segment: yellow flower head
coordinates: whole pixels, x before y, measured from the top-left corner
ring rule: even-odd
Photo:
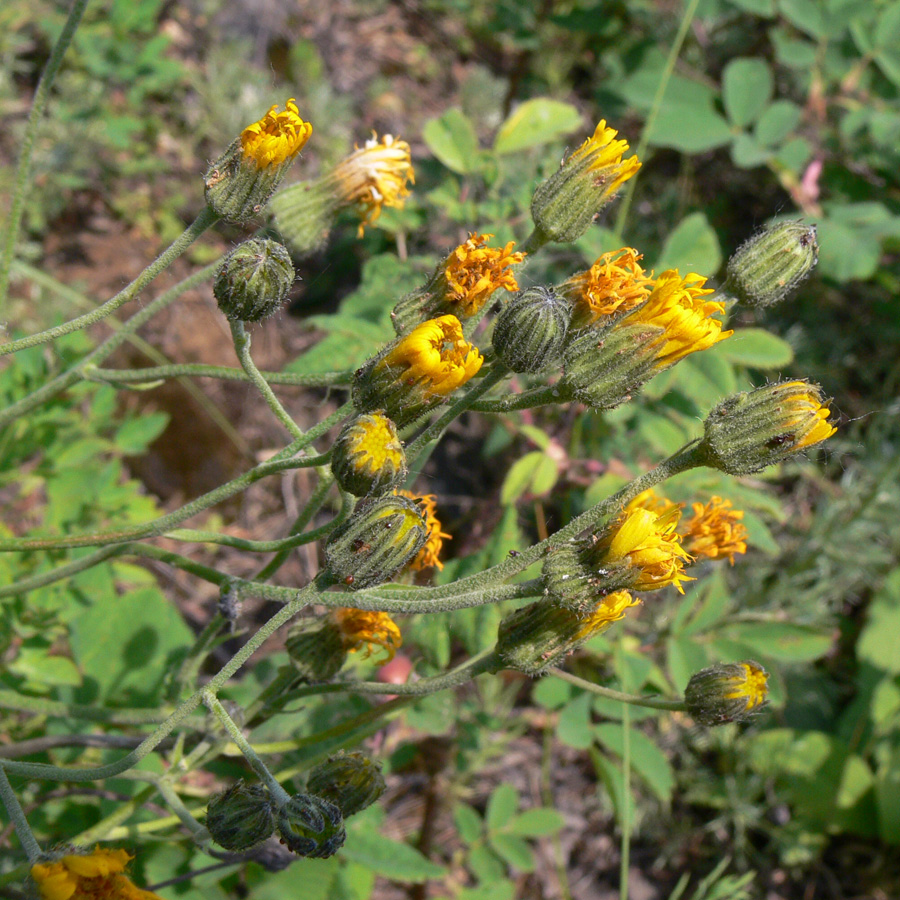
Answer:
[[[575,638],[577,641],[585,640],[603,632],[614,623],[623,619],[628,608],[640,604],[639,600],[634,599],[628,591],[621,590],[609,594],[602,598],[596,605],[594,609],[583,621],[582,625]]]
[[[746,699],[745,712],[749,712],[766,702],[768,693],[767,681],[769,677],[767,672],[757,664],[750,662],[739,663],[740,674],[733,678],[731,685],[724,694],[725,699],[731,700],[740,699]]]
[[[445,263],[443,274],[448,286],[447,299],[458,305],[461,318],[475,315],[496,289],[503,288],[508,291],[518,291],[518,284],[510,266],[522,263],[526,254],[512,251],[515,242],[508,242],[503,249],[485,247],[492,234],[471,234],[468,240],[451,253]]]
[[[340,205],[358,204],[362,221],[357,235],[362,236],[366,225],[371,225],[377,220],[383,206],[402,208],[404,200],[409,194],[407,183],[415,183],[409,144],[386,133],[380,141],[375,132],[362,148],[356,147],[354,151],[335,168],[333,176],[341,196]]]
[[[92,854],[74,854],[63,856],[55,861],[35,864],[31,869],[31,876],[38,888],[42,900],[163,900],[157,894],[137,888],[124,873],[127,864],[132,857],[123,849],[107,849],[97,846]]]
[[[821,399],[821,393],[817,387],[802,381],[787,382],[779,387],[784,389],[785,399],[782,405],[783,420],[779,425],[786,430],[795,430],[799,439],[792,449],[796,451],[807,448],[824,440],[836,433],[837,428],[828,421],[830,410]]]
[[[662,273],[657,279],[647,302],[628,317],[627,323],[644,323],[664,329],[657,342],[657,368],[666,368],[693,352],[705,349],[731,335],[732,331],[722,331],[722,322],[712,317],[714,313],[724,313],[724,304],[714,301],[706,301],[702,298],[714,291],[704,288],[706,279],[694,273],[690,273],[682,279],[676,270],[669,269]]]
[[[747,531],[741,520],[744,514],[742,510],[734,510],[730,501],[715,496],[706,504],[697,502],[692,504],[693,517],[684,522],[680,530],[685,548],[694,559],[726,557],[733,566],[734,555],[747,552]]]
[[[596,260],[589,270],[575,275],[562,284],[561,292],[575,303],[573,323],[577,328],[590,325],[607,316],[628,311],[638,306],[648,298],[653,283],[652,278],[646,276],[639,263],[643,256],[635,250],[627,247],[613,252],[604,254]]]
[[[302,149],[312,133],[312,125],[301,118],[295,101],[292,97],[285,103],[285,111],[277,112],[277,105],[272,106],[267,114],[260,120],[246,127],[242,132],[240,138],[244,158],[253,161],[259,169],[279,165],[296,156]]]
[[[473,377],[481,368],[483,358],[477,348],[465,341],[459,320],[452,314],[423,322],[405,337],[381,361],[378,367],[403,367],[402,379],[410,385],[421,384],[425,387],[426,396],[446,396]]]
[[[626,509],[605,536],[600,539],[599,546],[604,552],[604,557],[608,562],[626,561],[639,572],[637,578],[631,585],[635,590],[654,590],[672,584],[683,594],[681,583],[692,579],[684,574],[684,563],[691,558],[681,545],[676,529],[681,514],[679,508],[674,506],[661,514],[642,508]]]
[[[642,492],[633,498],[626,506],[626,511],[638,509],[643,509],[648,510],[658,515],[666,512],[674,507],[681,509],[681,504],[675,504],[667,498],[661,496],[652,488]]]
[[[417,571],[436,566],[439,570],[443,569],[443,564],[440,560],[439,556],[444,540],[452,538],[449,534],[442,532],[440,521],[436,514],[436,496],[431,494],[423,495],[400,489],[398,493],[416,502],[425,520],[428,536],[425,544],[409,565],[410,570]]]
[[[375,646],[383,648],[388,654],[384,662],[392,661],[396,652],[402,645],[402,636],[398,627],[388,614],[383,612],[365,611],[352,608],[339,607],[334,610],[333,617],[340,632],[344,649],[350,652],[355,652],[366,646],[366,659],[373,654]]]
[[[600,120],[592,136],[571,154],[567,162],[587,161],[589,170],[600,173],[599,177],[610,180],[606,186],[606,193],[611,194],[636,173],[642,165],[636,156],[623,161],[622,156],[630,147],[626,140],[615,140],[618,131],[607,126],[606,120]]]

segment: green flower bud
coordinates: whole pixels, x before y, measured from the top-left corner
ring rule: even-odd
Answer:
[[[627,591],[617,591],[596,599],[591,608],[581,615],[546,598],[514,611],[503,619],[499,627],[496,651],[505,666],[535,676],[554,666],[595,635],[599,634],[624,617],[626,610],[637,603]]]
[[[241,780],[227,790],[212,797],[207,808],[206,825],[214,841],[227,850],[234,852],[240,852],[251,848],[263,842],[273,834],[275,827],[274,805],[266,788],[259,784],[247,785]]]
[[[340,670],[346,661],[347,653],[341,633],[331,616],[319,618],[310,617],[300,620],[289,629],[285,645],[291,663],[305,683],[321,683],[330,681]]]
[[[280,807],[277,814],[277,829],[282,842],[291,850],[300,856],[314,858],[326,858],[332,856],[345,842],[346,834],[340,809],[334,804],[323,798],[309,794],[299,794],[291,797],[289,801]]]
[[[288,250],[281,244],[272,240],[252,239],[242,243],[226,256],[216,275],[213,291],[221,311],[231,320],[256,322],[271,316],[281,308],[295,279],[295,273]]]
[[[365,809],[377,800],[385,791],[385,782],[380,770],[380,766],[360,752],[356,751],[348,753],[342,751],[312,769],[307,780],[307,791],[332,802],[338,807],[345,819]]]
[[[755,473],[831,436],[837,430],[828,420],[830,410],[820,388],[805,381],[792,381],[772,384],[727,398],[711,410],[705,422],[705,436],[698,449],[707,465],[733,475],[743,475]]]
[[[531,206],[532,217],[537,230],[547,240],[562,243],[573,242],[587,231],[599,212],[611,199],[620,186],[637,172],[641,165],[636,156],[623,161],[622,154],[628,150],[628,142],[614,139],[618,131],[607,127],[605,120],[601,120],[591,138],[587,140],[564,161],[559,170],[535,189]]]
[[[415,501],[399,495],[387,495],[360,504],[347,522],[333,533],[325,547],[324,555],[328,570],[336,579],[355,590],[376,586],[387,581],[410,561],[424,545],[428,536],[427,525]]]
[[[278,113],[276,105],[259,121],[245,128],[240,136],[211,166],[204,177],[206,201],[213,210],[229,222],[242,223],[257,216],[283,178],[295,157],[305,144],[312,132],[312,126],[300,118],[298,109],[293,100],[289,100],[284,111]]]
[[[566,340],[571,314],[571,305],[548,287],[533,287],[517,293],[501,311],[496,320],[492,340],[494,349],[499,357],[514,373],[538,373],[555,365],[561,360]]]
[[[685,691],[685,702],[689,713],[700,725],[713,726],[747,719],[751,714],[760,710],[766,705],[768,690],[767,686],[768,674],[759,664],[752,661],[746,661],[738,663],[714,665],[704,669],[692,676]]]
[[[564,357],[565,375],[559,387],[579,401],[599,410],[611,409],[632,398],[658,371],[658,349],[663,331],[661,327],[645,323],[628,324],[626,319],[617,325],[604,329],[586,329],[578,331],[566,347]]]
[[[310,180],[290,185],[273,196],[268,207],[280,235],[298,258],[315,253],[325,245],[341,205],[328,179]]]
[[[765,227],[739,247],[729,260],[727,268],[728,279],[725,288],[743,302],[760,307],[766,307],[782,301],[800,285],[812,272],[818,262],[818,248],[815,225],[808,225],[798,220],[776,223]]]
[[[334,476],[341,488],[359,497],[382,493],[398,485],[406,478],[407,470],[405,455],[394,424],[380,409],[371,413],[357,416],[343,428],[334,445],[331,465]]]

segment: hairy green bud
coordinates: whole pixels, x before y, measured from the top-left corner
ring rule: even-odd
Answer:
[[[277,828],[281,841],[292,851],[300,856],[314,858],[326,858],[332,856],[345,843],[346,833],[340,809],[333,803],[321,797],[309,794],[297,794],[279,808],[277,815]]]
[[[759,664],[752,661],[744,661],[739,663],[726,664],[722,663],[705,668],[692,676],[685,691],[685,701],[689,714],[700,724],[710,726],[745,720],[752,714],[759,711],[766,705],[768,692],[767,683],[769,676]]]
[[[358,751],[350,752],[342,751],[312,769],[307,780],[307,791],[334,803],[341,811],[344,818],[348,818],[371,805],[384,793],[386,785],[378,764]]]
[[[560,363],[565,346],[571,314],[571,305],[556,294],[553,289],[545,287],[533,287],[517,293],[501,311],[496,320],[492,340],[494,349],[498,356],[511,371],[519,373],[538,373]]]
[[[231,320],[256,322],[271,316],[281,308],[296,277],[290,255],[285,247],[276,241],[263,239],[252,239],[242,243],[226,256],[217,273],[213,288],[214,295],[222,312]]]
[[[247,785],[241,780],[227,790],[212,797],[207,807],[206,826],[214,841],[227,850],[234,852],[240,852],[251,848],[263,842],[273,834],[275,827],[274,805],[267,789],[261,784]]]
[[[379,409],[371,413],[359,415],[345,425],[334,444],[331,465],[334,476],[341,488],[359,497],[382,493],[398,485],[406,478],[407,470],[405,454],[394,422]]]

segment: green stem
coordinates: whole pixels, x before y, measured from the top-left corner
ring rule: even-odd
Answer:
[[[526,240],[519,246],[519,250],[527,254],[533,254],[539,250],[550,241],[549,237],[536,226]]]
[[[689,28],[697,9],[699,0],[688,0],[675,38],[671,47],[636,149],[635,154],[639,159],[643,159],[652,129],[658,116],[667,87]],[[623,200],[618,210],[614,231],[616,242],[621,241],[625,226],[633,200],[638,177],[632,177],[628,182]]]
[[[7,298],[10,271],[24,211],[25,197],[30,178],[34,147],[40,123],[48,101],[50,90],[61,65],[63,57],[82,18],[88,0],[74,0],[63,28],[52,50],[35,92],[29,118],[23,138],[15,179],[10,214],[6,228],[6,235],[0,262],[0,308]]]
[[[113,777],[135,766],[148,755],[185,719],[198,707],[204,694],[214,696],[272,634],[316,598],[319,583],[314,582],[298,592],[292,602],[288,603],[265,623],[206,685],[181,703],[169,717],[162,723],[133,751],[114,763],[94,768],[82,769],[60,767],[39,763],[28,763],[0,760],[0,764],[9,771],[28,777],[78,782],[94,781]]]
[[[623,730],[623,755],[622,760],[623,786],[622,809],[621,813],[622,843],[620,862],[620,900],[628,900],[630,859],[631,823],[631,756],[630,723],[630,707],[626,704],[623,708],[622,726]]]
[[[111,709],[60,702],[44,698],[32,697],[3,689],[0,693],[0,709],[29,712],[45,716],[64,718],[74,718],[114,725],[133,725],[156,724],[166,719],[166,712],[158,709]]]
[[[284,408],[254,363],[250,354],[251,338],[241,321],[231,321],[230,325],[236,353],[243,369],[250,380],[262,395],[267,404],[274,414],[290,434],[296,439],[302,438],[304,434]]]
[[[0,766],[0,796],[14,826],[17,835],[30,863],[35,863],[41,858],[42,851],[27,821],[26,817],[9,781],[3,766]]]
[[[150,786],[139,792],[131,799],[117,807],[113,812],[79,835],[74,842],[81,846],[88,846],[108,838],[119,825],[124,822],[134,813],[139,810],[153,797],[156,792],[155,786]],[[173,816],[170,824],[174,825],[178,823],[177,817]],[[129,827],[126,831],[130,832],[132,828],[139,829],[139,825]],[[128,837],[127,833],[121,837]]]
[[[49,342],[61,336],[89,326],[109,316],[119,308],[136,297],[144,287],[182,255],[193,242],[220,217],[207,205],[194,221],[170,247],[125,288],[108,301],[92,311],[53,328],[10,342],[0,345],[0,356],[14,353],[26,348]]]
[[[257,775],[268,787],[274,799],[281,805],[290,801],[290,796],[282,787],[272,774],[247,740],[240,729],[219,701],[210,692],[204,692],[202,697],[205,704],[221,723],[247,760]]]
[[[168,692],[168,700],[173,701],[179,697],[188,685],[192,685],[196,680],[203,662],[215,643],[216,639],[227,621],[223,615],[217,612],[211,619],[195,639],[194,643],[182,662]]]
[[[101,343],[98,347],[69,369],[61,373],[36,390],[0,412],[0,429],[21,417],[82,379],[85,368],[98,363],[109,356],[139,328],[156,314],[179,298],[183,293],[197,286],[214,274],[220,265],[218,261],[196,272],[155,299],[142,310],[129,318],[118,331]]]
[[[556,667],[549,667],[547,672],[584,690],[624,704],[668,711],[682,711],[686,709],[685,701],[631,694],[604,687],[576,676]]]
[[[206,543],[232,547],[250,552],[264,553],[276,551],[288,551],[298,546],[316,542],[327,536],[340,523],[340,519],[336,518],[322,526],[309,532],[269,541],[259,541],[239,538],[214,532],[186,529],[178,529],[167,533],[166,537],[183,542]]]
[[[532,408],[543,405],[560,403],[569,401],[573,398],[566,387],[561,384],[544,386],[521,392],[507,397],[483,400],[472,404],[470,408],[474,411],[484,413],[504,413],[519,410]]]
[[[134,771],[121,774],[120,778],[146,782],[154,786],[165,802],[191,834],[195,841],[204,843],[209,841],[210,837],[206,828],[202,826],[187,808],[181,798],[175,790],[168,776],[146,771]]]
[[[158,381],[163,379],[189,377],[206,377],[224,380],[243,381],[251,381],[250,376],[241,369],[231,367],[196,364],[174,364],[134,369],[111,369],[93,368],[84,374],[88,380],[119,384],[126,384]],[[328,387],[348,385],[353,375],[353,371],[340,371],[311,374],[283,372],[260,371],[260,375],[270,384],[305,386],[314,387]]]

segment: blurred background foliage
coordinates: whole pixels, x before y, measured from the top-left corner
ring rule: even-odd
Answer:
[[[735,337],[659,376],[637,401],[603,416],[550,407],[490,422],[468,418],[427,473],[454,538],[444,580],[493,563],[553,529],[698,433],[700,419],[722,395],[777,376],[811,377],[833,396],[843,424],[824,454],[739,483],[692,471],[670,485],[674,501],[723,495],[745,510],[752,551],[732,568],[706,576],[681,597],[653,598],[629,627],[597,639],[569,665],[573,672],[629,690],[683,688],[690,673],[713,661],[756,657],[773,673],[773,707],[748,727],[702,731],[681,718],[623,709],[555,679],[481,678],[473,688],[409,705],[384,748],[393,786],[389,802],[360,816],[342,854],[326,862],[302,860],[280,875],[221,869],[170,888],[171,896],[281,898],[302,882],[306,897],[592,898],[614,896],[625,794],[633,793],[633,878],[658,898],[889,897],[900,895],[900,518],[898,399],[900,328],[900,2],[894,0],[462,0],[297,2],[269,0],[95,0],[69,51],[39,140],[35,184],[28,198],[25,258],[64,283],[90,232],[118,230],[134,244],[153,248],[178,233],[203,204],[198,181],[208,159],[266,107],[293,95],[316,131],[295,176],[315,174],[375,129],[399,134],[412,144],[417,188],[403,210],[388,210],[361,241],[349,222],[315,258],[297,261],[303,273],[290,327],[321,334],[319,345],[287,367],[300,372],[328,368],[335,354],[355,365],[389,336],[392,303],[470,231],[492,231],[500,242],[526,237],[531,190],[602,116],[642,150],[643,170],[601,222],[574,246],[552,248],[528,263],[524,282],[558,281],[620,244],[634,245],[656,271],[673,266],[718,278],[731,251],[773,215],[817,222],[821,265],[797,297],[769,311],[732,310]],[[2,688],[73,701],[152,706],[165,696],[165,674],[190,639],[190,627],[145,568],[112,562],[4,606]],[[149,519],[157,503],[129,475],[129,466],[156,438],[177,442],[162,413],[117,404],[112,388],[85,385],[0,436],[0,487],[5,525],[18,533]],[[0,187],[8,194],[30,97],[64,15],[50,0],[5,0],[0,15]],[[422,675],[493,644],[502,606],[403,622],[407,655]],[[29,797],[36,830],[56,840],[90,825],[135,791],[133,783],[112,781],[108,796],[59,796],[43,785]],[[350,717],[362,723],[339,743],[367,736],[364,699],[327,699],[254,732],[254,741],[296,740]],[[0,372],[0,392],[8,401],[85,350],[91,337],[72,336],[48,351],[29,350]],[[42,327],[72,313],[61,286],[31,281],[2,319]],[[170,837],[142,850],[138,873],[149,884],[212,863]],[[4,583],[54,566],[62,559],[25,554],[0,558]],[[98,651],[103,633],[126,650],[114,677]],[[667,57],[687,6],[693,12],[682,51],[668,76]],[[255,684],[269,679],[284,658],[275,651],[246,676]],[[3,733],[13,742],[33,737],[16,714],[3,714]],[[623,728],[630,728],[632,779],[622,773]],[[295,750],[284,765],[299,771],[312,759]]]

